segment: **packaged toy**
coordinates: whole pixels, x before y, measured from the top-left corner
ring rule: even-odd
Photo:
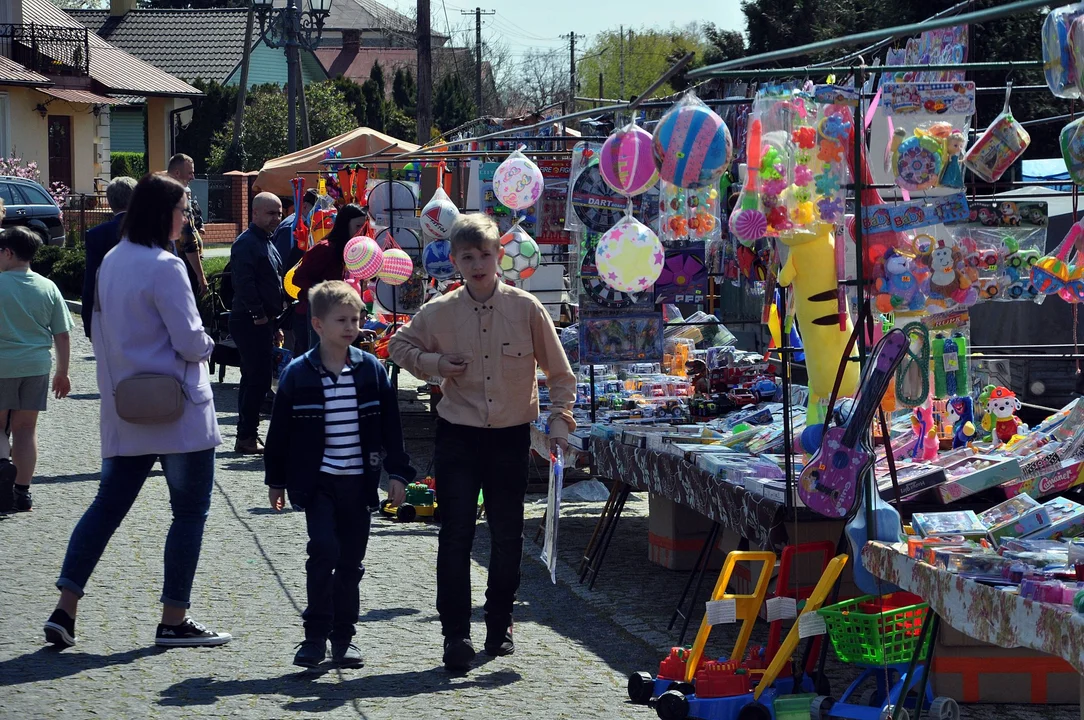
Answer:
[[[939,398],[947,398],[968,390],[968,341],[962,333],[956,332],[950,338],[939,333],[934,336],[931,345],[931,361],[934,378],[934,397]]]
[[[1006,93],[1005,104],[1003,110],[965,155],[964,164],[974,173],[988,182],[996,182],[1024,152],[1030,144],[1031,138],[1026,130],[1013,116],[1009,107],[1010,80]]]
[[[1045,75],[1048,86],[1054,95],[1068,99],[1075,99],[1081,97],[1081,91],[1078,85],[1078,70],[1073,51],[1070,45],[1070,31],[1074,21],[1084,13],[1084,7],[1077,3],[1057,8],[1048,13],[1042,28],[1042,51]]]
[[[875,303],[878,310],[883,313],[902,313],[923,311],[926,307],[930,274],[928,269],[917,262],[914,256],[890,247],[882,257],[883,275],[875,279]]]
[[[1059,137],[1060,146],[1064,162],[1071,178],[1075,184],[1084,184],[1084,117],[1068,123],[1062,130]]]
[[[897,185],[907,191],[924,191],[939,187],[958,188],[963,186],[962,165],[968,126],[975,109],[974,83],[886,83],[883,90],[885,110],[892,136],[886,159],[886,167],[892,174]]]
[[[602,178],[607,185],[617,192],[627,196],[634,196],[644,193],[658,181],[658,173],[654,164],[652,153],[652,135],[632,122],[630,124],[613,132],[604,143],[601,150],[600,169]]]
[[[653,153],[655,165],[661,179],[684,188],[696,188],[714,185],[729,166],[732,160],[733,146],[729,130],[721,118],[690,92],[669,110],[658,123],[653,134]]]
[[[966,259],[965,250],[972,250],[952,239],[936,239],[930,235],[922,234],[914,238],[914,248],[919,259],[929,270],[929,293],[930,303],[948,310],[958,305],[967,306],[974,304],[978,299],[978,289],[975,284],[978,279],[978,270]]]

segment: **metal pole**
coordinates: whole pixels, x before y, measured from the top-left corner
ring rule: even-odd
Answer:
[[[576,83],[576,73],[575,46],[576,34],[574,31],[569,33],[570,45],[570,65],[569,108],[575,109]]]
[[[288,68],[288,152],[293,154],[297,149],[297,127],[296,108],[297,94],[295,65],[296,57],[290,50],[296,41],[295,26],[295,18],[296,8],[293,0],[288,0],[288,5],[284,10],[285,16],[284,21],[286,33],[286,52]]]
[[[310,147],[312,144],[309,125],[309,111],[300,60],[300,48],[296,43],[293,49],[295,56],[294,68],[297,77],[296,82],[298,100],[301,134],[304,148]]]
[[[417,0],[418,25],[417,30],[417,98],[416,119],[418,144],[429,143],[432,124],[432,93],[433,89],[432,74],[432,46],[430,0]]]
[[[479,6],[476,11],[476,113],[479,117],[484,115],[483,107],[482,88],[482,52],[481,19],[482,11]]]

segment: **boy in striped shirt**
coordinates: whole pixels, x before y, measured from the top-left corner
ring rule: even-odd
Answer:
[[[359,648],[351,642],[359,612],[359,589],[372,512],[377,508],[381,458],[390,477],[389,496],[397,506],[404,498],[406,484],[416,478],[403,445],[397,398],[386,373],[375,357],[352,346],[360,331],[362,304],[358,292],[342,281],[319,283],[309,294],[313,328],[320,337],[319,345],[295,360],[283,371],[274,405],[264,457],[270,505],[277,511],[284,509],[286,492],[295,508],[304,509],[309,537],[306,568],[308,605],[303,614],[305,637],[294,657],[294,665],[316,668],[326,657],[329,638],[334,662],[343,667],[358,667],[364,664]]]

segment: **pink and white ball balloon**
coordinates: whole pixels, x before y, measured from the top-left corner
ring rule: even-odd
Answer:
[[[368,236],[357,236],[348,241],[344,249],[344,268],[351,277],[366,280],[375,278],[383,266],[384,256],[383,251],[377,242]]]
[[[635,196],[645,192],[658,182],[658,173],[654,163],[652,147],[652,135],[638,126],[630,125],[616,131],[607,138],[602,147],[599,167],[604,182],[615,191],[626,196]]]
[[[665,259],[664,249],[657,235],[647,226],[632,218],[626,217],[601,236],[595,254],[599,279],[612,289],[629,293],[644,292],[653,286],[662,272]]]
[[[493,178],[493,191],[496,198],[504,205],[513,210],[525,209],[534,205],[541,196],[544,188],[544,178],[536,164],[517,150],[498,166]]]
[[[383,251],[383,261],[382,266],[377,276],[381,281],[393,286],[402,284],[410,278],[413,271],[413,263],[409,255],[403,250],[399,248],[390,248]]]

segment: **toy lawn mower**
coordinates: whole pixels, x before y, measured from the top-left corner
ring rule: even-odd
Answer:
[[[432,478],[427,477],[425,482],[418,482],[407,485],[404,502],[398,506],[392,506],[390,499],[386,499],[381,503],[380,512],[386,517],[402,522],[410,522],[420,518],[426,518],[439,522],[439,511],[435,498]]]

